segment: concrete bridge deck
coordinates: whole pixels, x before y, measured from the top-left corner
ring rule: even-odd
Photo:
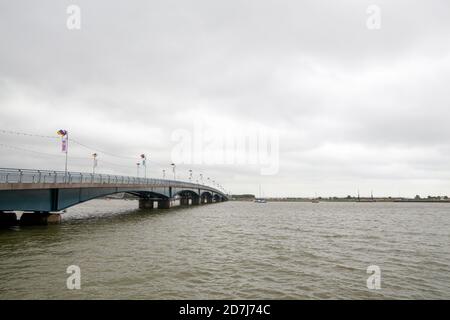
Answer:
[[[52,220],[59,220],[52,213],[59,212],[67,208],[86,201],[118,193],[127,193],[139,197],[139,207],[145,209],[151,209],[156,207],[162,209],[168,209],[178,202],[182,205],[197,205],[207,203],[219,202],[228,200],[227,195],[213,187],[184,181],[160,179],[152,179],[124,176],[57,171],[14,169],[0,169],[0,224],[13,220],[14,211],[24,211],[20,222],[25,224],[38,221],[50,222]]]

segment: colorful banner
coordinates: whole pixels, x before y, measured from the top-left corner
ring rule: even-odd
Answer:
[[[68,151],[68,142],[67,135],[65,135],[62,137],[61,144],[61,151],[65,153],[69,152]]]

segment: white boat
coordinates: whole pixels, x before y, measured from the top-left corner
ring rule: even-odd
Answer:
[[[261,184],[259,187],[259,197],[257,198],[255,198],[254,202],[257,203],[266,203],[266,201],[261,195]]]

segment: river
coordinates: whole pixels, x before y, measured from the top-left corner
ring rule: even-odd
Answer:
[[[450,204],[428,203],[278,203],[225,202],[216,204],[166,210],[138,210],[136,200],[94,200],[68,209],[59,225],[28,227],[16,227],[0,230],[0,299],[450,299]],[[66,268],[71,265],[79,266],[81,273],[81,290],[69,290],[66,285]],[[381,272],[381,289],[367,289],[367,266],[377,265]]]

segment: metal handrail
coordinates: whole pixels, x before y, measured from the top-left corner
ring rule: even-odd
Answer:
[[[20,169],[6,168],[0,168],[0,184],[29,183],[51,183],[56,184],[60,183],[65,184],[102,184],[125,185],[136,185],[136,184],[148,186],[177,186],[206,189],[222,194],[224,193],[219,190],[208,186],[184,181],[163,179],[145,178],[126,176],[111,175],[87,173],[73,172],[56,171],[44,170]]]

